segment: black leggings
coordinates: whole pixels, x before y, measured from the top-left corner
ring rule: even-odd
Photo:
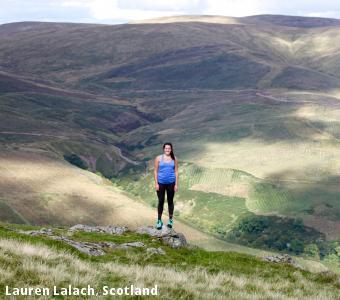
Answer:
[[[159,201],[158,204],[158,219],[162,219],[161,218],[163,211],[165,196],[165,189],[167,192],[167,198],[169,214],[169,218],[172,218],[174,209],[174,204],[173,200],[175,192],[174,190],[175,182],[174,183],[166,184],[158,183],[159,185],[159,189],[157,192],[156,190]]]

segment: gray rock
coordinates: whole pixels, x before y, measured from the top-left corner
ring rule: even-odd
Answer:
[[[106,253],[102,250],[102,246],[101,245],[97,243],[85,242],[80,242],[69,239],[63,236],[52,236],[52,239],[59,240],[61,240],[66,243],[74,247],[80,251],[89,255],[98,256],[103,255]]]
[[[98,256],[104,255],[105,253],[98,245],[90,243],[84,243],[76,242],[72,241],[74,242],[68,242],[70,245],[76,248],[80,251],[89,255]]]
[[[117,248],[119,245],[113,242],[108,242],[102,241],[104,242],[100,242],[97,244],[104,248]]]
[[[18,230],[18,232],[30,235],[48,235],[51,239],[58,240],[62,241],[74,247],[80,251],[89,255],[97,256],[106,254],[102,248],[110,248],[115,249],[119,248],[128,249],[136,247],[145,247],[144,243],[138,241],[134,242],[130,242],[121,244],[117,244],[113,242],[109,242],[103,241],[95,243],[91,242],[82,242],[76,241],[64,236],[53,235],[53,233],[51,230],[47,230],[43,228],[43,229],[36,231],[28,231]],[[92,229],[86,226],[78,226],[71,230],[75,230],[81,229],[88,230],[92,230],[89,232],[93,232]],[[102,232],[95,229],[94,232]]]
[[[72,232],[80,230],[80,231],[91,232],[101,232],[111,234],[116,234],[120,235],[128,231],[128,227],[124,226],[115,226],[111,225],[107,226],[92,226],[80,224],[76,224],[68,229],[69,232]]]
[[[161,237],[166,236],[170,234],[175,232],[173,228],[171,228],[171,229],[165,226],[163,226],[161,230],[156,229],[154,226],[141,226],[143,227],[138,227],[135,231],[135,232],[143,234],[147,234],[154,237]]]
[[[145,247],[144,243],[140,242],[132,242],[120,244],[118,244],[111,242],[100,242],[96,243],[88,242],[80,242],[69,239],[65,237],[60,237],[54,236],[53,238],[55,239],[62,240],[68,244],[75,247],[76,248],[81,251],[90,255],[103,255],[106,253],[101,249],[105,248],[120,249],[128,249],[136,247]]]
[[[169,228],[165,226],[160,230],[159,230],[152,226],[143,226],[138,228],[134,231],[137,233],[150,235],[150,236],[159,238],[163,243],[168,245],[173,248],[179,248],[187,246],[188,244],[185,237],[182,233],[177,233],[173,228]]]
[[[302,267],[292,258],[292,257],[287,254],[275,254],[277,255],[267,256],[263,257],[263,260],[270,262],[279,263],[284,263],[289,264],[295,267],[300,268]]]
[[[166,236],[163,236],[162,239],[164,243],[172,247],[173,248],[180,248],[188,245],[185,237],[182,233],[174,233]]]
[[[106,253],[101,249],[103,245],[99,244],[86,242],[80,242],[72,240],[66,237],[62,236],[53,235],[50,230],[42,230],[44,229],[37,231],[26,231],[18,230],[18,232],[23,233],[29,235],[47,235],[52,239],[56,240],[60,240],[76,248],[80,251],[87,254],[91,255],[100,256],[98,255],[103,255]],[[107,242],[103,242],[101,243],[105,243]]]
[[[52,229],[42,228],[39,230],[30,230],[26,231],[22,230],[18,230],[18,232],[23,233],[29,235],[34,235],[32,236],[39,235],[53,235],[53,233]]]
[[[156,254],[164,255],[166,254],[164,250],[163,249],[159,247],[160,248],[149,247],[151,248],[148,248],[146,249],[147,253]]]
[[[54,235],[52,229],[42,228],[43,229],[29,231],[15,230],[19,232],[30,235],[45,235],[53,239],[62,241],[74,247],[80,251],[89,255],[99,256],[105,254],[104,248],[119,249],[129,249],[138,247],[146,247],[144,243],[138,241],[119,244],[103,241],[95,243],[91,242],[81,242],[73,240],[65,236]],[[164,226],[161,231],[152,226],[143,226],[145,227],[140,227],[134,232],[141,233],[145,233],[159,240],[173,248],[180,248],[188,245],[185,236],[181,233],[177,233],[174,229]],[[81,224],[77,224],[69,228],[67,233],[70,235],[79,230],[87,232],[102,232],[112,234],[122,234],[129,230],[126,226],[118,227],[120,226],[90,226]],[[151,248],[147,248],[147,252],[164,255],[165,253],[163,249],[159,248]]]
[[[135,242],[130,242],[121,244],[120,247],[145,247],[145,244],[141,242],[137,242],[139,241]]]

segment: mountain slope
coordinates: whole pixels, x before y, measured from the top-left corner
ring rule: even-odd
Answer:
[[[265,16],[234,19],[236,24],[228,24],[200,22],[200,18],[180,22],[184,17],[168,23],[149,24],[99,25],[73,25],[58,23],[23,23],[7,24],[0,26],[0,38],[7,42],[2,44],[0,61],[3,69],[12,72],[42,76],[58,83],[103,93],[110,94],[110,90],[129,87],[141,89],[148,82],[144,89],[161,88],[165,85],[172,88],[183,86],[183,78],[199,75],[187,82],[187,88],[198,87],[217,89],[221,87],[256,87],[259,81],[273,68],[279,66],[283,69],[293,65],[311,69],[310,76],[314,79],[316,71],[339,78],[339,65],[334,63],[339,49],[336,42],[339,38],[340,26],[333,20],[302,18],[307,26],[295,27],[285,27],[285,23],[293,24],[300,23],[299,17]],[[334,88],[339,86],[330,80],[329,88]],[[244,73],[238,77],[236,66]],[[321,23],[329,22],[329,26],[319,27]],[[305,85],[297,88],[305,89]]]
[[[335,245],[339,239],[340,210],[338,198],[340,121],[339,94],[340,82],[339,47],[340,28],[337,20],[265,15],[242,18],[187,16],[120,25],[78,24],[39,22],[20,22],[0,26],[0,148],[14,157],[4,159],[7,170],[1,175],[4,216],[13,221],[48,222],[49,217],[38,211],[54,213],[64,208],[93,222],[98,221],[85,210],[73,210],[79,199],[82,206],[92,208],[97,191],[87,181],[75,188],[66,184],[63,171],[56,171],[52,165],[45,175],[61,183],[44,187],[38,197],[33,196],[42,184],[38,179],[31,190],[28,176],[22,178],[22,189],[16,185],[17,176],[11,170],[19,174],[23,167],[16,160],[35,169],[30,158],[41,153],[64,165],[67,159],[94,172],[99,172],[127,191],[151,211],[156,196],[152,184],[152,159],[161,152],[162,142],[173,141],[184,177],[193,174],[194,181],[183,181],[178,194],[178,219],[223,238],[249,215],[256,215],[260,221],[269,214],[293,220],[301,220],[327,239],[319,245],[316,240],[311,240],[312,248],[316,245],[318,256],[339,262]],[[112,217],[119,219],[119,211],[129,213],[124,203],[110,213],[105,210],[111,194],[105,190],[103,199],[93,207],[107,222]],[[293,237],[282,236],[282,240],[271,245],[288,251]],[[67,215],[51,215],[50,219],[62,224],[67,221]],[[25,208],[26,195],[32,206],[31,210]],[[132,215],[138,219],[137,209],[132,209]],[[38,170],[44,169],[37,157]],[[82,180],[73,173],[74,181]]]
[[[125,225],[132,229],[147,224],[155,224],[157,210],[147,206],[136,199],[130,198],[104,178],[90,172],[75,167],[65,162],[60,162],[46,153],[12,151],[1,153],[0,201],[2,209],[1,220],[8,222],[33,225],[71,225],[84,222],[89,224],[104,225]],[[175,219],[176,230],[183,232],[187,237],[188,241],[211,250],[233,249],[233,246],[203,233]],[[242,252],[242,248],[234,247]],[[243,252],[247,252],[246,247]]]

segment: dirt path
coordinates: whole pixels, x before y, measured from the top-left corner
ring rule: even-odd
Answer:
[[[17,80],[20,84],[20,82],[30,85],[31,89],[41,90],[50,93],[55,94],[61,96],[66,96],[78,98],[82,98],[82,101],[92,102],[95,98],[97,103],[106,103],[122,105],[129,106],[133,106],[135,105],[124,99],[119,99],[115,96],[111,97],[102,95],[98,95],[90,93],[85,91],[79,90],[75,90],[60,86],[55,86],[55,82],[46,83],[46,84],[29,79],[24,76],[21,76],[2,71],[0,71],[0,75],[4,76],[13,80]]]
[[[69,139],[69,137],[63,136],[52,135],[48,134],[38,133],[20,132],[4,131],[0,131],[0,134],[7,134],[20,135],[24,135],[41,136],[47,136],[52,137],[65,139]]]
[[[119,156],[123,159],[132,164],[137,165],[141,164],[143,162],[134,161],[128,158],[123,155],[121,149],[115,146],[115,148]]]
[[[287,99],[283,98],[276,97],[272,95],[264,94],[260,92],[258,92],[254,93],[258,96],[273,100],[278,102],[293,103],[310,103],[315,104],[315,100],[314,102],[312,101],[301,100],[297,101]]]

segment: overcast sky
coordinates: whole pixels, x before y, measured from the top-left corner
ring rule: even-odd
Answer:
[[[132,20],[136,20],[173,15],[184,15],[196,14],[235,16],[243,16],[261,14],[278,14],[308,16],[327,17],[340,19],[340,0],[225,0],[0,0],[0,24],[21,21],[41,21],[62,22],[114,24],[125,23]]]

